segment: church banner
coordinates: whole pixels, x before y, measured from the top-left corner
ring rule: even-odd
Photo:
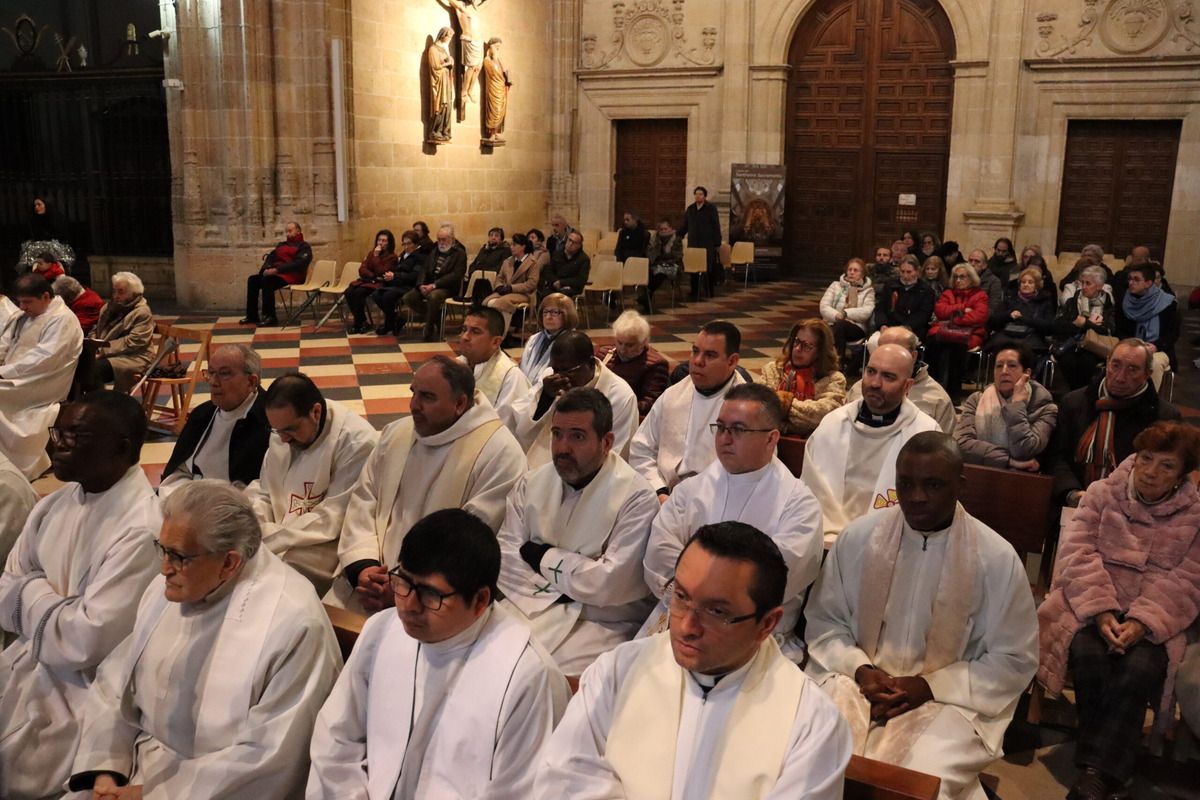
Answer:
[[[783,240],[786,167],[782,165],[760,164],[732,164],[731,171],[729,242],[752,241],[755,245],[755,262],[761,266],[778,267],[782,254]]]

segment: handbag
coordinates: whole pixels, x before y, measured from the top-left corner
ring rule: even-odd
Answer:
[[[1107,358],[1120,340],[1114,336],[1109,336],[1097,333],[1094,329],[1088,329],[1085,334],[1079,345],[1084,350],[1094,354],[1103,358]]]
[[[473,286],[472,297],[472,301],[474,305],[482,305],[484,299],[485,299],[495,292],[490,280],[483,278],[477,278]]]
[[[944,324],[938,330],[934,338],[941,342],[952,344],[968,344],[972,333],[972,328],[950,324]]]

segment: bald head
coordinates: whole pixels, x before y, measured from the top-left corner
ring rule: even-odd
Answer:
[[[915,361],[920,345],[920,340],[913,331],[904,326],[891,326],[880,333],[878,340],[878,346],[890,345],[898,345],[911,353]]]
[[[870,412],[876,415],[886,415],[892,413],[901,405],[913,383],[912,377],[915,361],[913,354],[907,349],[897,344],[886,344],[878,347],[872,354],[864,373],[862,384],[863,400]]]

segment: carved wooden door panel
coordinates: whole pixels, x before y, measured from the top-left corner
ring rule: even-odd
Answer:
[[[788,171],[785,262],[794,273],[834,273],[852,256],[871,256],[876,245],[889,244],[906,228],[941,231],[944,222],[946,181],[953,92],[954,37],[947,17],[935,0],[819,0],[803,19],[793,41],[789,61],[793,68],[787,93],[785,161]],[[914,195],[914,205],[899,205],[900,194]]]
[[[1098,243],[1108,252],[1123,258],[1137,245],[1150,247],[1153,259],[1161,259],[1164,253],[1182,122],[1178,120],[1071,120],[1068,127],[1057,240],[1057,251],[1078,252],[1088,243]]]
[[[686,184],[687,164],[687,119],[632,119],[615,121],[617,147],[613,220],[613,230],[618,229],[628,208],[640,213],[647,227],[653,229],[661,216],[669,216],[677,227],[682,223],[682,213],[690,201]]]

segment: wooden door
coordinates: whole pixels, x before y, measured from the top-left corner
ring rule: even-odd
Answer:
[[[872,257],[875,246],[891,244],[908,227],[942,234],[953,93],[954,36],[948,18],[935,0],[819,0],[803,19],[793,41],[789,61],[792,67],[787,96],[785,161],[788,168],[786,215],[785,263],[793,273],[835,274],[851,256]],[[915,205],[900,205],[900,194],[914,195]]]
[[[1100,244],[1106,252],[1125,258],[1132,248],[1141,245],[1149,247],[1153,258],[1161,260],[1164,253],[1182,122],[1177,120],[1070,120],[1068,126],[1057,239],[1057,251],[1078,252],[1088,243]]]
[[[682,214],[689,201],[686,183],[687,159],[687,119],[634,119],[615,121],[617,147],[615,185],[615,203],[613,211],[613,230],[617,230],[622,223],[625,211],[631,209],[640,214],[647,228],[653,229],[661,217],[670,217],[676,227],[682,223]]]

